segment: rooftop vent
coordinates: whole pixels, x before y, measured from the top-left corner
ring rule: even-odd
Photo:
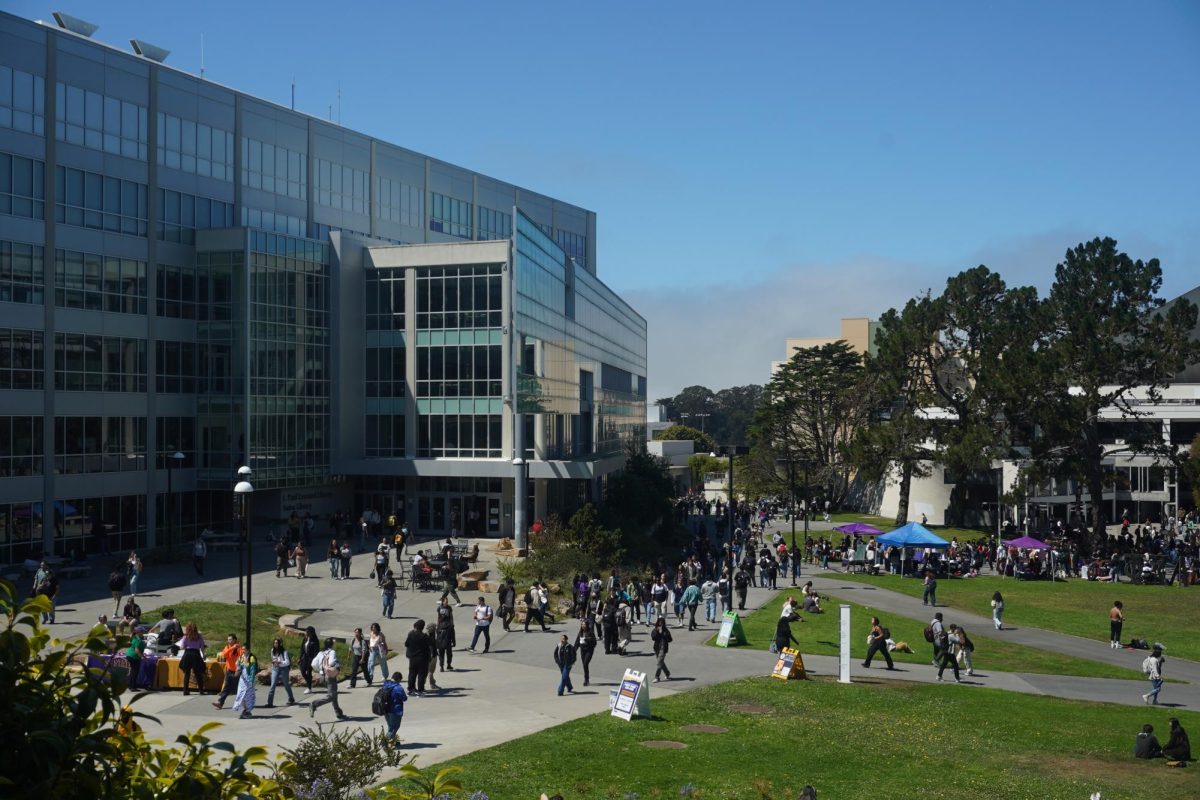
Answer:
[[[138,55],[160,63],[164,62],[171,52],[165,49],[143,41],[135,39],[129,39],[130,43],[135,53]]]
[[[56,11],[52,15],[59,27],[74,33],[90,38],[94,32],[98,29],[97,25],[88,22],[72,16]]]

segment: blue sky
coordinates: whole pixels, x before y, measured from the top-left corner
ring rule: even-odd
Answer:
[[[118,45],[134,35],[172,50],[169,64],[198,73],[202,32],[208,78],[286,105],[295,76],[298,109],[335,118],[339,80],[342,124],[592,209],[597,213],[600,276],[634,303],[651,324],[651,395],[663,396],[693,382],[719,387],[766,380],[770,360],[783,358],[783,337],[834,333],[842,316],[875,316],[962,269],[984,262],[1013,282],[1046,288],[1065,249],[1096,235],[1112,235],[1133,257],[1163,259],[1166,297],[1200,285],[1200,4],[1192,2],[826,3],[789,2],[237,3],[18,2],[3,7],[32,19],[60,9],[101,25],[95,38]]]

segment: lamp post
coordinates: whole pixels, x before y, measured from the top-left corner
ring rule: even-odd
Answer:
[[[167,497],[168,501],[168,556],[170,560],[174,560],[175,550],[175,507],[172,478],[174,466],[185,459],[185,455],[177,449],[173,454],[167,457],[166,462],[168,477]]]
[[[729,470],[728,489],[728,505],[727,512],[729,525],[728,532],[732,540],[733,532],[736,526],[736,520],[734,494],[734,455],[743,455],[749,452],[749,448],[745,446],[729,445],[720,446],[714,451],[710,453],[711,458],[723,455],[728,457]]]
[[[246,552],[245,586],[246,584],[245,598],[246,614],[245,618],[244,645],[245,650],[249,653],[251,645],[251,631],[252,565],[252,548],[250,540],[248,509],[248,495],[254,492],[254,486],[249,482],[252,472],[248,466],[241,466],[238,471],[239,480],[233,491],[239,496],[243,528],[243,546]],[[239,568],[242,561],[239,557]]]

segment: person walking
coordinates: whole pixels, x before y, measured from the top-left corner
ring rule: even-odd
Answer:
[[[288,577],[288,570],[290,567],[290,554],[288,546],[284,539],[280,538],[277,542],[275,547],[276,563],[276,577],[279,578],[282,572],[282,577]]]
[[[804,622],[797,614],[791,613],[778,619],[774,638],[772,652],[780,653],[792,643],[799,644],[792,634],[790,624],[793,621]]]
[[[299,668],[306,685],[304,694],[311,694],[314,679],[312,663],[320,651],[320,644],[314,627],[308,626],[305,630],[304,637],[301,644],[299,658]]]
[[[190,678],[194,678],[199,694],[203,695],[205,691],[204,640],[198,632],[194,622],[190,622],[185,626],[183,638],[177,643],[182,655],[180,661],[180,668],[183,679],[183,695],[190,696]]]
[[[1142,671],[1147,677],[1151,686],[1151,692],[1142,695],[1143,701],[1147,704],[1157,705],[1160,692],[1164,681],[1162,675],[1165,659],[1163,655],[1163,645],[1156,642],[1153,647],[1151,654],[1142,662]]]
[[[429,664],[434,650],[434,646],[430,638],[424,631],[425,625],[424,620],[416,620],[405,641],[405,650],[409,665],[408,694],[420,697],[425,690],[425,685]]]
[[[387,675],[387,661],[388,645],[379,623],[371,623],[368,642],[369,646],[369,655],[367,671],[368,675],[368,686],[373,677],[376,665],[380,667],[381,680],[386,679]]]
[[[277,685],[282,685],[287,695],[287,705],[291,706],[296,704],[290,680],[291,657],[281,638],[275,638],[272,644],[271,655],[271,666],[270,687],[265,708],[274,708],[273,700],[275,695]]]
[[[331,579],[337,579],[340,565],[340,550],[336,540],[331,540],[327,552],[327,557]]]
[[[456,645],[456,633],[453,615],[453,608],[449,605],[449,598],[443,598],[437,609],[437,617],[434,628],[433,634],[435,649],[435,659],[431,660],[431,678],[435,667],[444,671],[453,671],[453,650]]]
[[[194,543],[192,556],[194,570],[198,576],[204,576],[204,567],[207,554],[207,547],[203,531],[196,539]]]
[[[488,653],[490,649],[490,628],[493,618],[493,610],[486,602],[484,596],[479,596],[477,605],[473,615],[475,626],[469,650],[472,654],[476,652],[476,646],[479,636],[483,635],[485,644],[483,652]]]
[[[524,625],[524,632],[528,632],[531,619],[536,619],[543,632],[548,630],[540,603],[541,591],[540,583],[535,581],[525,595],[524,600],[526,607],[526,613]]]
[[[306,545],[302,542],[297,542],[293,551],[297,573],[297,578],[303,578],[307,577],[307,569],[309,557]]]
[[[397,586],[393,571],[389,569],[386,571],[384,580],[381,587],[382,611],[386,618],[390,619],[393,617]]]
[[[1122,629],[1125,618],[1123,611],[1123,603],[1118,600],[1114,602],[1109,614],[1110,622],[1110,648],[1118,650],[1121,646],[1121,637]]]
[[[972,656],[974,649],[973,643],[967,634],[964,628],[955,624],[950,624],[951,635],[957,634],[958,641],[952,654],[955,658],[956,662],[966,667],[968,676],[973,676],[973,663]]]
[[[373,673],[368,669],[369,653],[369,644],[365,638],[361,627],[356,627],[349,643],[349,650],[351,658],[350,683],[350,688],[355,689],[360,675],[368,687],[372,685]]]
[[[234,711],[240,711],[239,719],[252,719],[252,712],[256,704],[256,683],[258,668],[257,657],[250,651],[244,649],[237,663],[238,690],[233,707]]]
[[[655,683],[659,681],[664,673],[669,681],[671,676],[665,660],[672,640],[672,636],[667,626],[665,617],[660,616],[656,621],[651,634],[656,661]]]
[[[700,587],[701,598],[704,603],[705,609],[705,618],[707,623],[713,623],[717,621],[716,612],[718,583],[709,575]]]
[[[718,593],[721,603],[721,614],[731,611],[733,607],[732,597],[733,589],[733,585],[730,579],[728,569],[723,569],[720,577],[717,582],[718,586]]]
[[[350,577],[350,569],[353,553],[348,540],[344,538],[339,551],[340,561],[340,580],[348,580]]]
[[[243,650],[235,634],[228,634],[226,647],[221,650],[219,655],[224,665],[225,671],[223,687],[216,701],[212,703],[214,708],[221,709],[227,697],[231,694],[236,694],[238,686],[238,662],[242,655]]]
[[[338,701],[338,680],[340,665],[334,647],[334,642],[332,638],[326,638],[322,649],[313,660],[311,664],[312,669],[324,680],[326,688],[326,697],[311,702],[309,708],[310,718],[314,718],[317,708],[328,703],[332,703],[337,719],[344,720],[348,718],[343,712]]]
[[[937,607],[936,598],[937,582],[931,569],[925,571],[923,594],[922,597],[923,601],[923,605],[931,605]]]
[[[457,576],[449,559],[446,564],[442,567],[441,574],[443,582],[443,589],[441,597],[443,599],[449,596],[453,596],[454,600],[459,607],[464,605],[456,592]]]
[[[138,584],[140,576],[143,570],[143,562],[135,551],[131,551],[126,564],[128,590],[131,595],[136,595],[138,592]]]
[[[32,596],[45,596],[49,602],[49,611],[42,612],[41,619],[43,624],[54,623],[56,614],[55,607],[55,600],[58,593],[59,583],[57,576],[44,559],[42,559],[33,580],[32,589]]]
[[[932,644],[933,648],[933,653],[932,662],[933,666],[938,666],[942,647],[942,643],[945,637],[945,630],[943,624],[943,616],[942,612],[936,612],[933,618],[929,623],[927,632],[929,640]]]
[[[583,686],[588,686],[590,682],[590,664],[597,644],[597,640],[591,625],[584,619],[581,623],[575,644],[576,652],[583,669],[584,679]]]
[[[515,614],[516,593],[513,578],[508,578],[501,587],[498,596],[498,605],[503,628],[506,631],[511,631],[510,624]]]
[[[114,617],[118,616],[121,611],[121,605],[127,578],[125,571],[119,566],[110,573],[108,581],[108,586],[111,592],[114,603]]]
[[[871,621],[871,628],[868,638],[869,645],[865,660],[861,665],[866,668],[870,668],[872,660],[877,653],[881,654],[885,660],[888,670],[896,670],[887,645],[887,641],[890,637],[890,631],[882,625],[879,618],[872,616]]]
[[[1001,592],[995,591],[991,603],[993,624],[996,630],[1002,630],[1002,623],[1005,605]]]
[[[745,610],[747,594],[750,579],[744,567],[739,567],[734,576],[734,587],[737,593],[738,599],[738,610]]]
[[[666,606],[669,595],[669,589],[665,574],[661,574],[657,580],[653,583],[651,590],[651,594],[654,605],[653,607],[655,619],[665,619],[666,615]],[[649,613],[646,620],[649,621]]]
[[[946,666],[952,667],[955,683],[961,683],[961,679],[958,664],[954,652],[961,644],[961,639],[956,625],[952,625],[949,633],[941,628],[941,637],[937,640],[940,649],[939,666],[937,677],[939,682],[944,680],[943,675]],[[942,617],[939,612],[938,617]]]
[[[695,580],[692,580],[684,590],[681,597],[682,603],[687,609],[689,614],[688,625],[688,630],[693,631],[697,630],[698,626],[696,622],[696,613],[701,597],[701,591],[697,586]]]
[[[554,660],[560,671],[560,681],[557,691],[558,696],[562,696],[565,691],[573,694],[574,690],[570,678],[570,671],[576,659],[575,649],[570,643],[566,634],[562,634],[558,645],[555,649],[553,654]]]
[[[399,749],[400,745],[398,738],[398,732],[402,722],[404,710],[404,705],[408,697],[402,684],[403,676],[400,670],[392,673],[389,679],[384,681],[382,688],[388,690],[389,694],[390,704],[384,715],[387,729],[386,737],[390,744]]]

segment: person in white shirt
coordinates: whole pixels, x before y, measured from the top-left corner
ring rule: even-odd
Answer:
[[[484,597],[480,596],[473,615],[475,623],[475,629],[468,651],[472,653],[476,652],[476,645],[481,632],[484,638],[485,644],[483,653],[488,653],[490,649],[490,628],[493,618],[493,610],[486,602]]]
[[[347,719],[338,702],[338,677],[340,666],[334,647],[333,638],[327,638],[324,642],[324,648],[312,661],[312,669],[325,680],[327,697],[310,702],[310,717],[315,717],[315,712],[318,706],[328,703],[332,703],[338,720],[343,720]]]

